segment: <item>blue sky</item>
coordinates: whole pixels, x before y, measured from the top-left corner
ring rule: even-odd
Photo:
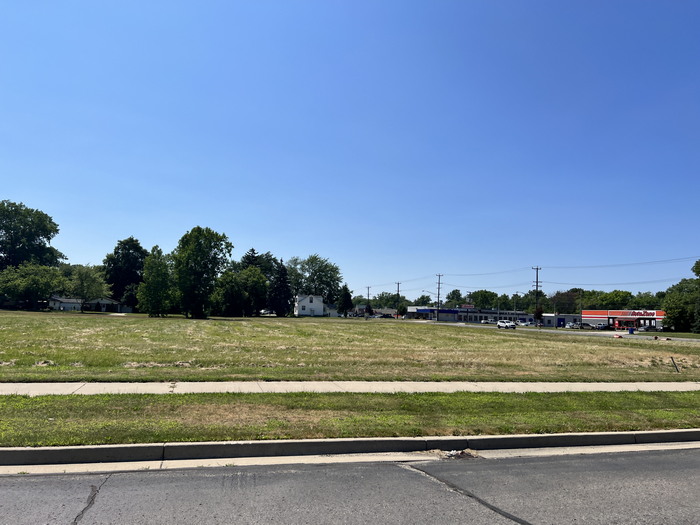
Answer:
[[[49,213],[62,230],[52,243],[74,263],[99,264],[120,240],[134,235],[148,250],[155,244],[170,252],[184,233],[199,224],[229,235],[237,260],[251,247],[285,259],[317,253],[337,264],[354,293],[395,291],[397,280],[408,298],[435,291],[438,272],[446,291],[488,289],[504,294],[531,290],[537,265],[547,294],[577,286],[603,290],[658,291],[692,275],[690,268],[700,254],[697,229],[700,188],[700,38],[697,31],[699,1],[450,1],[314,0],[94,2],[5,2],[0,8],[0,196]]]

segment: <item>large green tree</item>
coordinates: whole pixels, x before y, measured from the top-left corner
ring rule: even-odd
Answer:
[[[275,271],[270,279],[269,284],[267,303],[267,307],[278,316],[288,316],[293,310],[293,296],[290,282],[286,265],[281,261],[276,261],[275,266]]]
[[[238,270],[243,270],[251,266],[259,268],[265,277],[269,280],[271,280],[276,271],[278,261],[270,251],[260,254],[253,248],[250,248],[243,256],[238,264]]]
[[[580,294],[570,290],[568,291],[559,291],[549,296],[549,301],[552,305],[556,313],[565,314],[573,314],[578,312],[580,308]]]
[[[267,302],[268,286],[268,282],[265,276],[259,268],[255,266],[249,266],[243,270],[237,275],[244,294],[243,312],[245,316],[259,316],[261,311],[265,306]]]
[[[213,312],[217,315],[229,317],[242,317],[244,314],[244,309],[247,298],[241,281],[237,272],[231,269],[226,269],[217,280],[212,297]]]
[[[418,306],[430,306],[433,302],[430,296],[426,294],[423,294],[417,298],[413,301],[413,305]]]
[[[290,281],[294,295],[304,294],[315,295],[321,295],[326,304],[335,303],[341,288],[342,277],[339,267],[315,253],[304,259],[293,257],[287,263]]]
[[[455,289],[446,294],[444,306],[447,308],[454,308],[458,307],[465,302],[460,290],[459,289]]]
[[[0,294],[5,296],[19,304],[24,303],[29,309],[37,309],[41,302],[48,301],[52,294],[63,292],[67,286],[67,281],[58,268],[44,266],[32,263],[24,263],[16,267],[9,267],[0,272]]]
[[[486,290],[476,290],[478,291],[471,292],[470,296],[475,307],[481,309],[492,309],[496,308],[498,300],[498,295],[494,292]]]
[[[97,299],[109,297],[110,293],[110,289],[104,279],[103,274],[98,268],[90,265],[72,265],[71,269],[72,273],[69,285],[69,290],[72,296],[81,300],[81,312],[84,311],[86,303]]]
[[[197,226],[188,232],[179,240],[178,245],[172,255],[175,279],[180,298],[181,310],[186,316],[201,319],[207,317],[211,301],[211,296],[217,279],[227,265],[233,245],[228,241],[227,235],[216,232],[210,229]]]
[[[65,259],[64,255],[50,245],[51,240],[58,234],[59,230],[58,226],[47,213],[27,207],[21,203],[15,203],[4,199],[0,204],[0,271],[8,267],[16,267],[25,262],[48,266],[57,266],[60,260]]]
[[[692,270],[697,278],[691,278],[683,279],[677,284],[672,286],[665,292],[662,303],[663,310],[665,310],[666,316],[662,324],[666,327],[672,327],[678,331],[692,331],[696,333],[700,333],[700,259],[693,265]]]
[[[348,313],[353,307],[352,293],[349,289],[347,284],[344,284],[341,289],[338,300],[337,306],[337,310],[340,315],[347,317]]]
[[[113,299],[134,309],[137,305],[136,289],[143,279],[144,262],[149,252],[142,247],[138,240],[133,237],[118,241],[114,251],[106,256],[103,262],[106,281],[111,287]]]
[[[156,244],[144,261],[143,280],[138,286],[137,292],[138,308],[140,312],[146,313],[151,317],[165,316],[172,306],[174,295],[174,286],[171,266],[168,256],[163,254],[162,250]]]

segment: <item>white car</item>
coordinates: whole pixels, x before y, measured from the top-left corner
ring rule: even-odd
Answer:
[[[525,321],[517,321],[516,324],[518,326],[531,326],[532,324],[531,322]]]
[[[512,328],[510,329],[515,329],[516,327],[515,323],[511,321],[507,320],[499,320],[497,323],[497,328],[502,328],[507,329]]]

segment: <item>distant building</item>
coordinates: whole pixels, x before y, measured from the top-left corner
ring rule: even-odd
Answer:
[[[665,311],[659,310],[648,310],[643,309],[639,310],[583,310],[582,315],[583,322],[594,325],[602,323],[616,329],[639,328],[643,326],[649,326],[657,328],[662,327],[665,316]]]
[[[547,313],[543,313],[542,322],[542,326],[547,327],[564,328],[567,323],[581,323],[581,314],[569,314]]]
[[[439,321],[444,322],[454,322],[481,323],[482,321],[495,320],[526,321],[533,322],[534,318],[532,314],[528,314],[524,312],[494,309],[460,308],[445,308],[441,307],[439,310]],[[437,320],[438,314],[436,307],[422,306],[409,306],[407,310],[406,319],[414,319]]]
[[[85,303],[84,310],[87,311],[107,312],[124,313],[131,313],[132,309],[110,298],[100,298]],[[53,296],[49,300],[49,308],[53,310],[66,311],[81,311],[81,300],[77,298]]]
[[[325,309],[322,296],[316,295],[297,295],[295,299],[294,310],[294,315],[299,317],[304,316],[316,317],[317,316],[325,316]]]

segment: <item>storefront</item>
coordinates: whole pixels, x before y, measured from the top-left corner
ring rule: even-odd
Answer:
[[[582,322],[590,324],[594,326],[601,323],[621,330],[632,328],[638,329],[643,326],[662,327],[665,316],[665,312],[660,310],[583,310],[582,315]]]

